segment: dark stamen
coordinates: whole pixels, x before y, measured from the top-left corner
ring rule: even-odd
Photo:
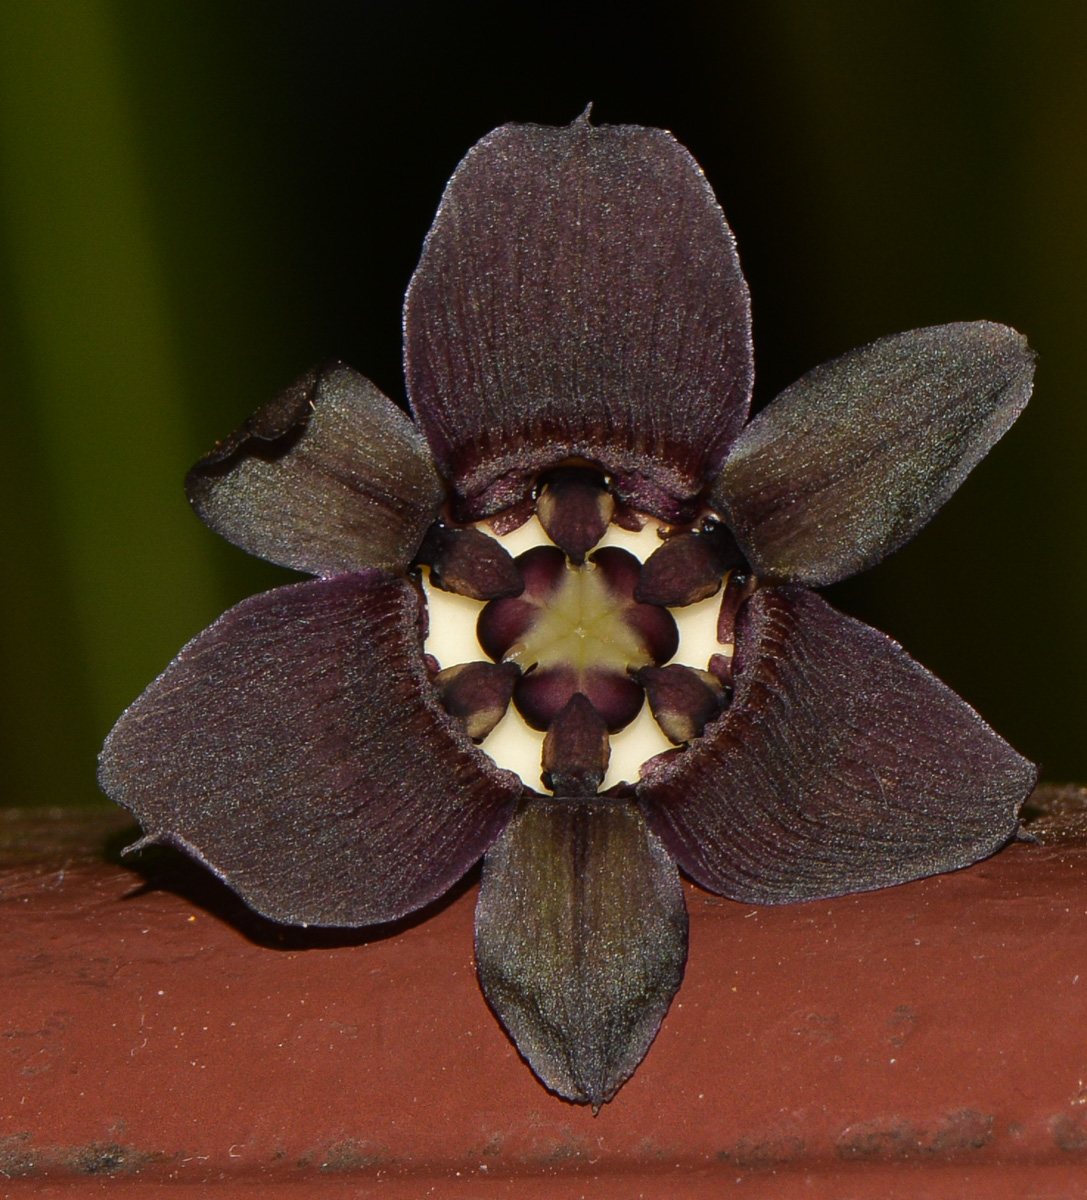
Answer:
[[[610,746],[604,722],[588,699],[582,693],[576,693],[551,723],[544,740],[542,762],[544,784],[558,797],[579,797],[596,795],[603,780],[610,756]]]
[[[640,602],[674,607],[685,606],[706,598],[716,592],[726,571],[738,566],[744,560],[730,533],[723,525],[714,523],[701,532],[683,533],[667,539],[644,563],[634,595]]]
[[[745,571],[735,570],[729,574],[718,615],[717,639],[722,651],[713,655],[709,663],[709,669],[724,687],[732,688],[735,648],[735,626],[741,608],[757,586],[756,576]]]
[[[430,581],[438,588],[479,600],[489,600],[520,595],[524,588],[524,581],[513,559],[502,545],[476,528],[456,529],[437,523],[429,529],[417,556],[417,561],[431,568]]]
[[[641,531],[646,526],[646,517],[635,509],[624,503],[617,501],[615,511],[611,523],[627,531],[636,533]]]
[[[583,563],[586,553],[602,538],[615,511],[615,501],[607,490],[604,478],[597,470],[581,467],[568,467],[554,470],[543,477],[537,501],[537,514],[544,529],[553,542],[577,564]]]
[[[442,703],[450,714],[464,722],[469,737],[478,742],[490,733],[506,713],[521,669],[512,663],[471,662],[454,666],[440,672],[435,680]]]
[[[517,530],[531,518],[535,511],[535,500],[530,496],[526,496],[486,519],[496,537],[503,537]]]
[[[678,745],[701,735],[707,723],[715,718],[721,710],[726,695],[725,690],[713,674],[677,664],[661,667],[647,667],[638,672],[637,677],[644,687],[655,719],[669,740]]]
[[[715,653],[711,656],[708,666],[709,671],[725,689],[731,690],[733,685],[734,665],[734,648],[729,646],[730,654]]]

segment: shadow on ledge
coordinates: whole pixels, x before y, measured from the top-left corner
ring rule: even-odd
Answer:
[[[369,944],[396,937],[444,910],[478,883],[480,870],[478,865],[439,899],[395,922],[360,928],[297,926],[279,924],[254,912],[233,891],[200,864],[170,847],[152,846],[133,855],[123,855],[124,849],[140,838],[140,829],[127,813],[112,805],[88,808],[0,809],[0,870],[35,868],[61,870],[83,864],[107,861],[133,873],[135,886],[124,897],[129,899],[155,892],[168,892],[236,928],[249,942],[266,948],[293,951]],[[1076,785],[1041,784],[1022,807],[1023,833],[1045,845],[1087,840],[1087,788]]]
[[[152,846],[131,855],[122,855],[121,851],[141,835],[134,825],[126,834],[127,841],[118,836],[110,841],[108,858],[143,877],[143,882],[127,893],[125,900],[155,892],[168,892],[232,926],[251,942],[264,948],[294,951],[364,945],[396,937],[445,909],[478,882],[480,869],[478,864],[442,896],[428,905],[396,921],[363,927],[306,927],[278,923],[255,912],[231,889],[207,869],[181,852],[169,847]]]
[[[281,925],[252,911],[239,896],[199,863],[170,847],[152,846],[133,855],[123,855],[124,849],[139,840],[142,831],[129,814],[116,806],[84,808],[0,809],[0,872],[49,872],[108,862],[132,874],[134,886],[124,894],[126,900],[156,892],[168,892],[237,929],[248,941],[266,948],[292,951],[368,944],[395,937],[443,910],[479,881],[478,865],[438,900],[395,922],[358,928]]]

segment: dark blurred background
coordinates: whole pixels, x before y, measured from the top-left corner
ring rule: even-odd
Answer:
[[[961,693],[1053,780],[1087,780],[1087,485],[1084,481],[1087,289],[1087,7],[1050,0],[749,0],[634,7],[302,0],[4,0],[0,12],[0,372],[6,435],[0,481],[0,798],[14,805],[94,802],[94,753],[113,720],[191,636],[233,601],[288,577],[215,539],[189,512],[180,483],[189,463],[317,359],[340,355],[401,401],[400,301],[446,179],[473,140],[508,119],[566,124],[592,100],[595,120],[667,126],[700,160],[734,227],[753,296],[760,404],[813,364],[888,332],[960,319],[993,318],[1026,331],[1040,356],[1035,399],[1027,413],[915,543],[870,573],[833,591],[834,602],[889,632]]]

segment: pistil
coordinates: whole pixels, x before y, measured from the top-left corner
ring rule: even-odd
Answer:
[[[674,654],[679,641],[675,623],[665,609],[636,602],[632,597],[641,566],[633,555],[616,547],[601,548],[580,566],[570,565],[558,547],[537,547],[516,559],[527,586],[520,597],[490,602],[481,613],[478,629],[481,646],[497,661],[515,661],[524,673],[514,690],[514,701],[530,727],[546,730],[575,694],[584,694],[612,734],[630,723],[641,708],[644,693],[632,675],[646,665],[664,663]]]

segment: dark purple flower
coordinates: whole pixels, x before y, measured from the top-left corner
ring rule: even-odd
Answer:
[[[189,498],[208,525],[246,550],[318,577],[245,600],[194,640],[118,721],[101,755],[101,786],[140,818],[150,841],[181,846],[274,921],[352,926],[394,920],[438,897],[483,856],[475,954],[485,996],[540,1079],[563,1097],[600,1106],[644,1057],[684,973],[688,925],[677,866],[705,888],[742,902],[786,903],[885,886],[974,863],[1011,840],[1036,771],[890,638],[836,611],[812,591],[875,564],[923,526],[1021,411],[1029,396],[1033,356],[1015,331],[985,321],[923,329],[883,339],[809,372],[748,424],[752,369],[748,296],[729,228],[697,164],[665,131],[591,125],[584,116],[566,128],[503,126],[473,147],[448,185],[405,304],[406,372],[415,425],[353,369],[337,362],[307,374],[194,467]],[[441,663],[427,649],[424,582],[477,601],[480,652]],[[645,698],[674,750],[646,749],[640,777],[604,787],[612,736],[639,716]],[[516,720],[510,701],[542,739],[542,793],[476,744]],[[685,664],[669,607],[716,605],[716,636]],[[615,542],[647,523],[660,534],[645,564]],[[490,535],[519,529],[540,534],[516,560]]]

